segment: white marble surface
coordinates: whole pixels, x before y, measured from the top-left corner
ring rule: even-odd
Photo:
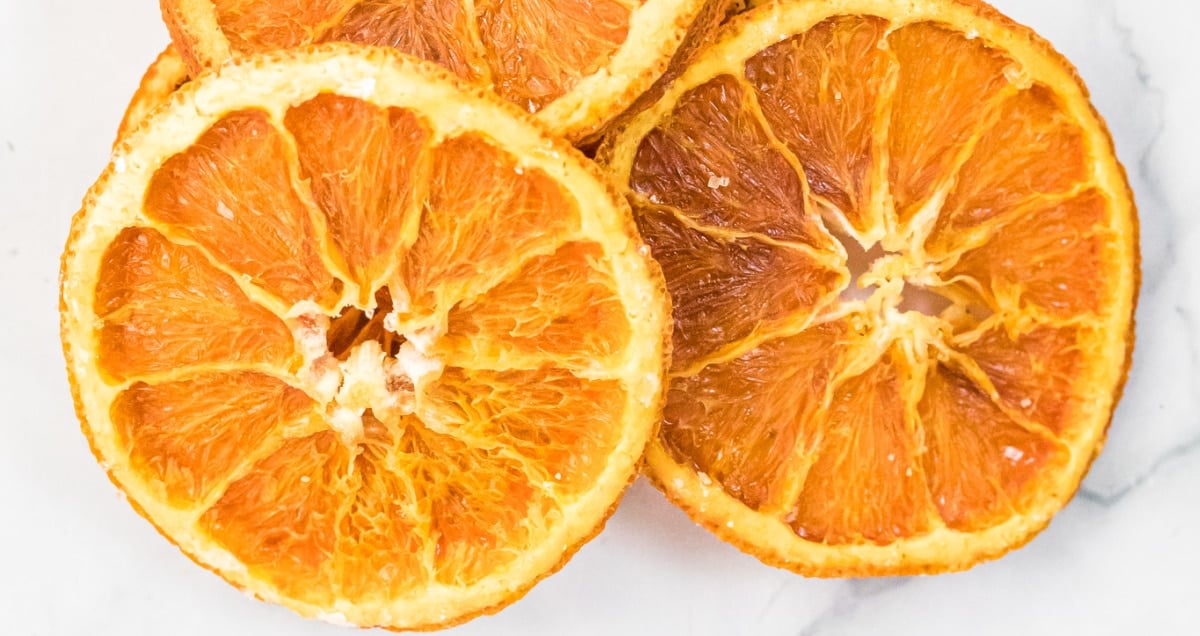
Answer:
[[[1195,0],[994,0],[999,9],[1036,28],[1078,65],[1110,125],[1142,210],[1144,272],[1135,367],[1111,430],[1110,443],[1077,497],[1035,541],[1017,553],[966,573],[932,578],[850,581],[809,580],[761,565],[696,528],[644,483],[637,483],[603,535],[584,548],[568,566],[503,613],[464,625],[455,634],[751,634],[756,635],[1093,633],[1200,634],[1200,291],[1200,178],[1195,166],[1200,146],[1199,5]],[[338,628],[299,619],[283,609],[251,601],[183,557],[122,501],[94,462],[74,419],[58,344],[56,285],[58,258],[71,214],[104,164],[117,120],[144,67],[167,41],[154,0],[2,0],[0,12],[0,408],[0,633],[13,635],[334,634]]]

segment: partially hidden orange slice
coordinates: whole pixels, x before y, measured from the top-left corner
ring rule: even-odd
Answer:
[[[155,110],[167,101],[172,93],[189,80],[189,72],[185,63],[173,45],[168,45],[148,68],[144,74],[137,89],[126,108],[119,126],[114,146]]]
[[[637,236],[629,209],[578,152],[481,88],[469,90],[435,66],[385,50],[330,44],[246,59],[191,81],[123,140],[74,221],[62,264],[62,337],[77,410],[97,458],[136,509],[191,558],[253,595],[332,622],[400,629],[441,627],[501,608],[558,567],[599,529],[632,477],[661,414],[662,377],[671,325],[661,273]]]
[[[631,104],[661,75],[693,22],[704,8],[706,0],[403,0],[161,0],[163,16],[174,41],[194,74],[241,55],[325,41],[341,41],[391,47],[441,64],[465,79],[485,84],[507,100],[537,115],[553,132],[577,141],[596,131]]]
[[[980,2],[968,0],[795,0],[765,3],[729,23],[654,104],[604,143],[599,156],[617,180],[628,185],[641,231],[665,271],[674,306],[675,336],[669,395],[661,435],[648,451],[648,471],[668,495],[702,525],[767,562],[816,576],[898,575],[963,569],[1029,541],[1071,497],[1100,447],[1129,366],[1138,275],[1137,222],[1132,197],[1108,134],[1074,69],[1042,39]]]

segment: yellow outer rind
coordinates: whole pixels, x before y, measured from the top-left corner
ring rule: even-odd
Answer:
[[[673,82],[659,101],[612,132],[602,141],[596,157],[618,183],[627,184],[639,141],[666,115],[685,92],[719,73],[736,70],[745,58],[745,42],[754,41],[758,50],[805,31],[829,17],[840,15],[876,15],[899,24],[931,20],[965,33],[973,31],[985,42],[1007,53],[1023,65],[1031,78],[1049,85],[1064,98],[1087,136],[1099,185],[1109,199],[1114,233],[1121,241],[1118,249],[1127,265],[1113,285],[1110,323],[1093,335],[1092,345],[1112,353],[1113,364],[1103,366],[1079,384],[1097,387],[1084,412],[1089,418],[1075,438],[1063,440],[1072,452],[1069,463],[1043,491],[1031,509],[987,530],[965,533],[942,527],[922,536],[886,544],[825,545],[801,539],[783,521],[757,513],[727,493],[717,483],[705,480],[692,467],[676,462],[658,438],[647,449],[646,474],[666,496],[696,522],[728,542],[768,564],[813,577],[858,577],[932,574],[964,570],[1023,546],[1040,532],[1072,497],[1101,449],[1131,366],[1135,335],[1134,322],[1140,278],[1139,230],[1136,209],[1124,168],[1118,163],[1107,126],[1090,101],[1089,93],[1075,68],[1044,39],[978,0],[775,0],[761,3],[730,21],[716,36],[716,40]]]
[[[168,45],[157,57],[145,72],[135,93],[127,106],[114,141],[113,148],[156,109],[167,102],[171,94],[189,80],[189,72],[182,58],[173,45]]]
[[[541,579],[559,570],[576,550],[598,533],[637,473],[646,443],[654,436],[661,417],[671,329],[669,298],[660,269],[638,237],[629,207],[593,164],[563,140],[548,136],[532,118],[482,88],[466,85],[435,65],[386,49],[343,44],[329,44],[245,58],[187,83],[118,143],[110,163],[89,191],[72,224],[61,262],[59,307],[64,354],[77,415],[94,456],[134,509],[191,559],[256,598],[280,604],[304,616],[396,630],[432,630],[464,622],[481,614],[494,613],[519,598]],[[425,586],[427,600],[396,602],[386,607],[361,607],[341,601],[328,608],[284,597],[266,583],[253,577],[232,554],[179,524],[182,513],[167,506],[130,470],[116,444],[106,408],[117,392],[99,377],[94,362],[96,318],[92,306],[100,254],[122,228],[136,221],[144,188],[160,164],[186,147],[223,114],[245,108],[262,108],[278,121],[287,107],[330,90],[381,105],[413,108],[432,121],[439,136],[479,130],[526,165],[535,166],[555,177],[579,200],[586,233],[603,246],[619,283],[617,291],[631,318],[632,343],[621,368],[628,395],[623,437],[593,489],[564,508],[559,529],[510,567],[467,587]]]

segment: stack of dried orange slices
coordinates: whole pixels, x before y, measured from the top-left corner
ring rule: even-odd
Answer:
[[[490,1],[358,0],[162,0],[173,43],[148,72],[123,121],[111,162],[76,216],[62,261],[62,337],[77,410],[95,455],[136,509],[191,558],[247,592],[312,617],[364,626],[431,630],[510,604],[600,529],[646,455],[650,477],[700,523],[767,562],[818,576],[931,573],[964,568],[1027,542],[1071,496],[1100,446],[1128,366],[1138,269],[1134,204],[1107,134],[1071,66],[1038,37],[975,0],[782,0],[760,4],[718,27],[735,0]],[[601,139],[598,168],[569,144]]]

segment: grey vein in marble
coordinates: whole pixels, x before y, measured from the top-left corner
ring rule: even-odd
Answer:
[[[819,636],[827,624],[832,621],[844,619],[853,615],[865,601],[881,596],[904,587],[915,579],[909,577],[897,577],[893,578],[867,579],[857,579],[849,581],[847,587],[826,610],[798,632],[797,636]]]

